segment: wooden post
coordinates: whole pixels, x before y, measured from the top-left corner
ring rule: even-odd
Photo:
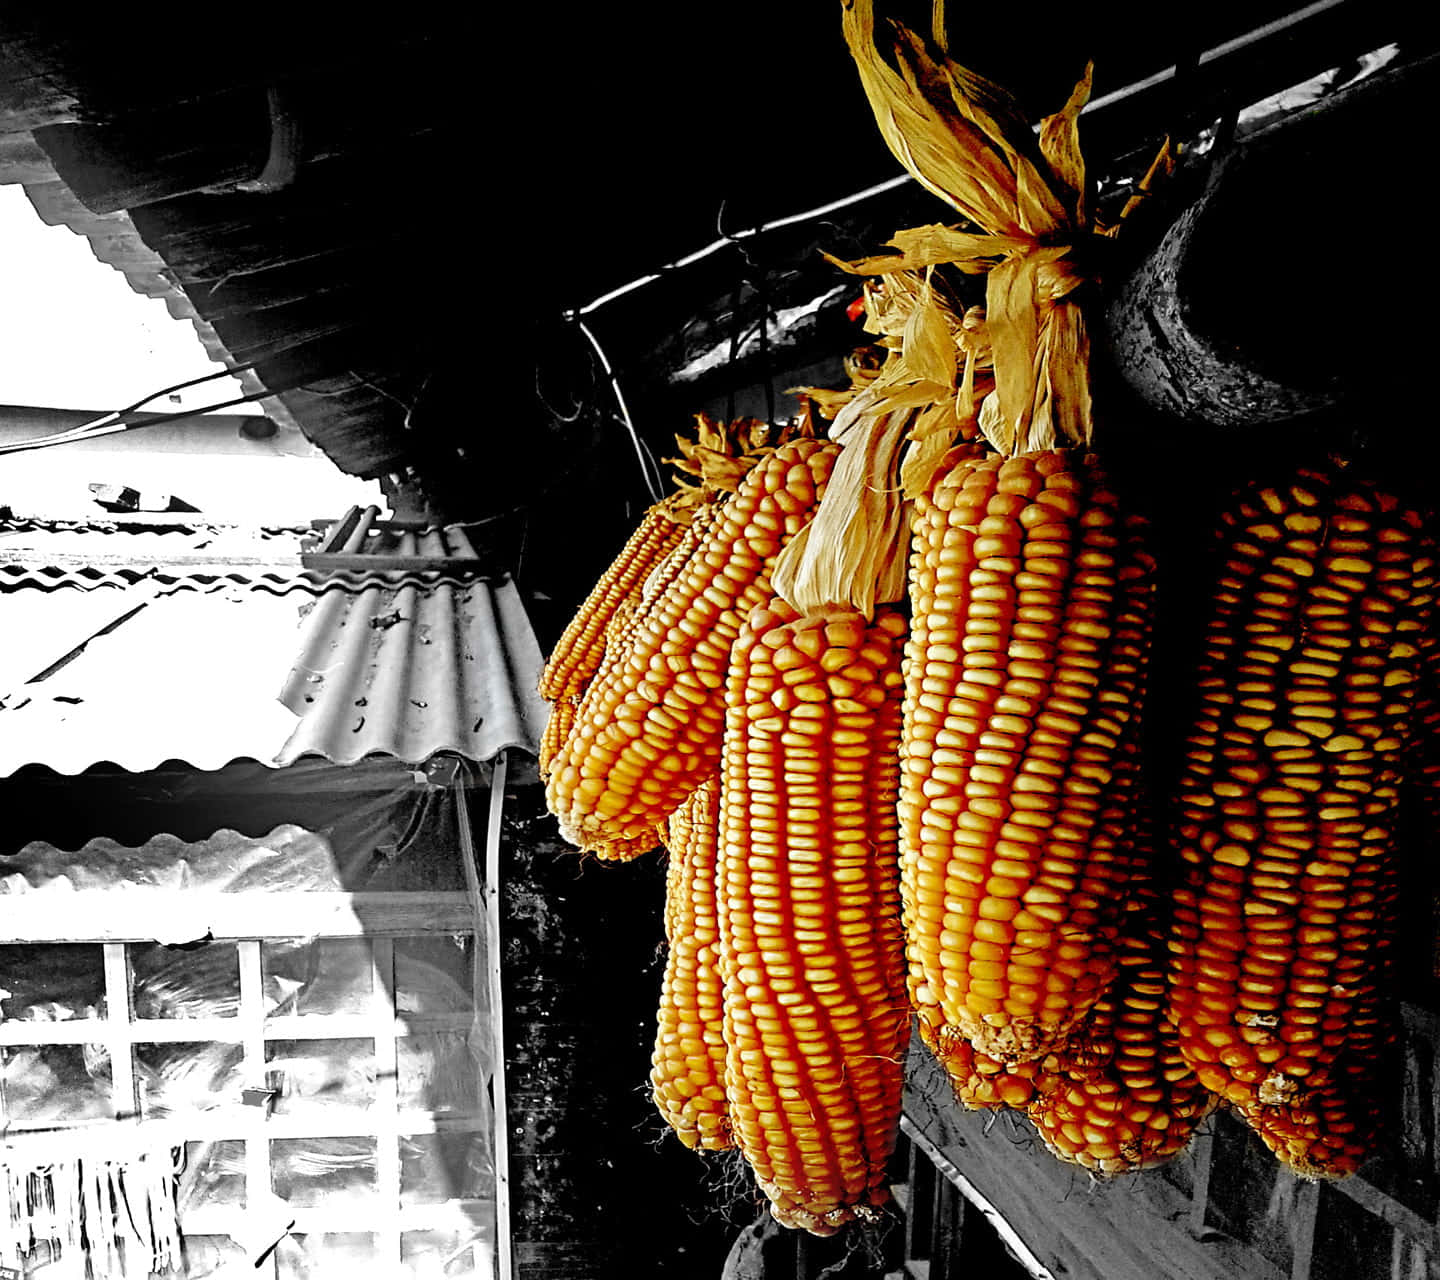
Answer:
[[[1435,327],[1418,301],[1423,270],[1404,245],[1357,237],[1351,244],[1322,211],[1335,200],[1336,173],[1344,171],[1347,190],[1373,202],[1367,225],[1374,227],[1404,215],[1393,177],[1412,163],[1413,136],[1399,121],[1425,118],[1435,69],[1434,56],[1396,72],[1375,74],[1244,138],[1215,165],[1200,193],[1126,279],[1105,282],[1109,300],[1104,322],[1110,359],[1121,377],[1150,409],[1183,422],[1240,430],[1328,413],[1352,404],[1362,417],[1385,421],[1377,401],[1399,401],[1433,341]],[[1355,279],[1352,288],[1337,284],[1342,274]]]

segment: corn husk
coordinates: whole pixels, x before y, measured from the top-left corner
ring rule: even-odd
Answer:
[[[816,437],[820,434],[814,415],[803,411],[795,420],[775,425],[754,418],[741,418],[725,424],[703,413],[697,414],[693,434],[676,433],[675,438],[681,457],[662,460],[677,470],[696,479],[698,484],[676,480],[682,499],[697,502],[715,491],[734,492],[751,468],[764,456],[795,439]]]
[[[801,612],[843,601],[871,616],[876,605],[903,598],[908,500],[924,489],[954,441],[981,435],[1004,454],[1089,443],[1092,434],[1087,331],[1074,294],[1084,279],[1074,246],[1091,238],[1076,120],[1090,92],[1088,71],[1059,112],[1043,121],[1037,137],[1006,92],[947,58],[936,61],[919,38],[899,25],[889,27],[894,66],[878,50],[872,0],[854,0],[845,11],[844,33],[878,124],[891,150],[919,182],[964,215],[966,226],[930,225],[898,231],[889,243],[894,252],[833,264],[866,279],[866,326],[891,353],[877,377],[850,390],[835,414],[830,436],[845,447],[812,526],[781,554],[772,580],[778,593]],[[961,311],[937,282],[940,266],[986,277],[986,306]],[[935,5],[935,26],[943,30],[943,9]]]
[[[1088,69],[1060,111],[1042,121],[1037,137],[1004,91],[949,59],[933,57],[920,38],[899,24],[888,27],[892,68],[877,46],[872,0],[854,0],[845,11],[844,33],[879,127],[893,154],[922,185],[958,210],[970,227],[929,226],[900,231],[890,242],[896,253],[843,264],[845,269],[867,275],[926,271],[943,264],[986,276],[985,325],[993,362],[996,404],[987,417],[994,446],[1007,454],[1090,442],[1092,432],[1087,334],[1075,292],[1086,276],[1077,261],[1093,237],[1085,196],[1085,177],[1076,120],[1091,91]]]

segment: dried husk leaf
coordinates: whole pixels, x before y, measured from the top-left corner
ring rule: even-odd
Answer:
[[[876,48],[873,0],[849,0],[843,30],[879,127],[893,153],[918,181],[957,209],[981,234],[965,228],[925,227],[899,232],[890,242],[898,252],[846,264],[846,270],[883,272],[888,279],[945,263],[969,273],[987,273],[986,312],[996,385],[991,411],[1005,420],[991,438],[1008,440],[1007,451],[1020,452],[1091,441],[1092,429],[1085,332],[1073,294],[1084,278],[1073,259],[1075,245],[1090,238],[1077,120],[1091,90],[1088,70],[1060,111],[1043,121],[1037,139],[1006,92],[945,57],[937,62],[918,36],[895,23],[889,27],[893,68]],[[944,19],[937,5],[937,30]]]
[[[910,432],[910,445],[900,466],[900,488],[905,499],[912,499],[927,490],[931,480],[964,425],[956,410],[957,398],[949,398],[922,409],[915,415]]]
[[[908,537],[907,500],[922,490],[958,435],[975,437],[976,368],[989,358],[982,311],[974,308],[960,317],[925,272],[911,271],[889,274],[866,284],[868,327],[898,344],[879,374],[853,392],[835,415],[828,435],[844,448],[814,522],[783,551],[771,579],[777,593],[802,612],[826,604],[847,603],[871,617],[875,606],[904,598]]]
[[[928,278],[907,321],[902,337],[902,356],[908,367],[919,380],[933,382],[952,389],[956,384],[958,348],[951,332],[956,319],[952,312],[942,307]]]
[[[829,259],[842,269],[865,277],[866,326],[893,354],[874,380],[829,401],[836,406],[830,437],[845,446],[814,522],[783,552],[772,579],[778,594],[800,611],[847,602],[871,617],[876,604],[903,598],[906,500],[926,485],[958,436],[978,430],[1007,454],[1090,442],[1091,430],[1087,337],[1073,294],[1084,280],[1073,260],[1073,242],[1090,234],[1085,222],[1085,174],[1075,124],[1089,93],[1089,72],[1036,136],[1006,92],[948,59],[937,61],[917,36],[897,24],[891,27],[893,67],[876,48],[873,0],[851,0],[845,11],[844,33],[883,137],[912,176],[962,214],[969,226],[933,225],[902,230],[888,243],[896,251],[849,262]],[[937,265],[986,276],[986,307],[959,315],[935,286]],[[936,29],[943,29],[943,10],[935,6]],[[977,375],[993,369],[993,384]]]
[[[771,576],[772,588],[802,614],[832,603],[849,603],[873,620],[875,605],[905,598],[909,510],[895,487],[897,459],[907,440],[915,407],[906,406],[859,414],[851,421],[823,499],[812,522],[781,551]],[[838,488],[843,496],[832,504],[827,499]]]
[[[691,505],[718,491],[734,492],[749,471],[764,456],[794,439],[817,437],[818,428],[813,415],[804,412],[795,420],[777,425],[751,418],[739,418],[727,424],[698,413],[693,438],[678,432],[675,437],[681,456],[662,460],[678,471],[699,478],[699,486],[677,481],[680,492],[692,495]]]

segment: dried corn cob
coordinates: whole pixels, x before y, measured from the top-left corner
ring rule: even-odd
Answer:
[[[693,511],[693,500],[687,494],[674,494],[648,508],[638,526],[596,584],[566,628],[543,669],[538,686],[541,696],[553,702],[582,693],[603,657],[605,634],[616,606],[636,592],[652,569],[680,543]]]
[[[907,645],[901,803],[902,869],[912,1001],[970,1039],[980,1053],[1011,1063],[1039,1057],[1059,1045],[1114,977],[1117,929],[1129,867],[1120,847],[1131,822],[1138,759],[1136,747],[1150,617],[1151,563],[1094,460],[1057,450],[1008,458],[959,459],[917,503],[911,566],[912,635]]]
[[[1390,991],[1383,975],[1394,940],[1392,871],[1399,779],[1415,720],[1414,693],[1434,596],[1434,560],[1416,513],[1362,481],[1328,469],[1298,472],[1286,485],[1255,487],[1223,515],[1222,569],[1199,671],[1201,706],[1189,736],[1175,832],[1186,875],[1176,892],[1169,999],[1184,1053],[1205,1085],[1247,1111],[1262,1107],[1288,1109],[1302,1132],[1317,1133],[1334,1119],[1343,1077],[1360,1080],[1388,1033],[1374,1024]],[[1280,1112],[1262,1113],[1279,1126]]]
[[[1052,1071],[1028,1112],[1042,1140],[1057,1157],[1108,1176],[1161,1164],[1182,1152],[1215,1102],[1181,1055],[1177,1035],[1164,1006],[1168,928],[1155,893],[1143,892],[1132,899],[1122,930],[1119,973],[1114,984],[1052,1059]]]
[[[658,1110],[686,1146],[717,1150],[733,1146],[725,1089],[725,1068],[716,887],[719,811],[719,778],[705,783],[669,818],[666,844],[671,854],[667,870],[665,929],[668,947],[650,1081]]]
[[[657,564],[629,596],[615,604],[601,640],[602,656],[598,670],[586,683],[622,666],[625,654],[641,622],[658,597],[686,568],[690,560],[713,526],[720,509],[718,500],[705,500],[699,504],[679,543]],[[538,769],[541,781],[548,780],[556,760],[562,753],[574,728],[582,693],[559,698],[553,705],[540,746]],[[626,841],[597,842],[592,848],[604,859],[623,860],[655,847],[656,841],[648,831],[642,838],[643,848]]]
[[[917,1025],[921,1039],[947,1072],[957,1103],[975,1110],[1026,1109],[1047,1086],[1050,1073],[1057,1063],[1053,1053],[1040,1058],[1012,1064],[976,1051],[965,1036],[955,1028],[947,1025],[934,1007],[918,1011]]]
[[[579,698],[573,695],[560,698],[551,704],[549,717],[539,743],[538,770],[542,782],[548,777],[556,757],[573,729]]]
[[[1382,947],[1371,983],[1357,995],[1347,1023],[1345,1047],[1330,1069],[1328,1082],[1311,1088],[1292,1101],[1274,1105],[1255,1104],[1237,1108],[1242,1117],[1291,1172],[1308,1179],[1336,1179],[1356,1172],[1376,1151],[1385,1120],[1384,1097],[1396,1095],[1395,1077],[1387,1070],[1395,1065],[1392,1052],[1399,1033],[1392,1002],[1398,967],[1394,947]],[[1356,872],[1369,880],[1366,889],[1377,894],[1377,911],[1392,919],[1398,911],[1400,877],[1394,859],[1372,862]]]
[[[900,1110],[903,1052],[908,1028],[895,856],[900,641],[906,625],[896,609],[881,608],[872,626],[849,606],[832,606],[802,617],[779,599],[752,612],[735,645],[730,679],[722,783],[720,917],[729,1093],[735,1137],[780,1223],[827,1235],[852,1218],[865,1218],[886,1198],[885,1170],[896,1136]]]
[[[757,464],[722,509],[715,525],[679,575],[646,612],[616,667],[591,683],[577,711],[577,723],[547,782],[547,800],[568,839],[582,847],[634,837],[662,822],[718,766],[724,722],[724,688],[730,648],[744,615],[770,596],[768,573],[777,551],[811,518],[839,447],[815,440],[798,440],[776,451]]]

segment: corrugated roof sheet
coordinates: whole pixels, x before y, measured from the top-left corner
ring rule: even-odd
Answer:
[[[328,530],[309,527],[259,528],[185,522],[162,528],[149,521],[0,519],[0,592],[25,587],[46,590],[128,585],[145,579],[181,590],[214,591],[233,583],[275,593],[340,585],[356,591],[370,584],[421,585],[468,581],[486,567],[461,526],[410,529],[379,520],[376,508],[353,509],[328,527],[348,535],[337,540]]]
[[[274,672],[287,666],[294,654],[297,619],[296,600],[242,589],[206,594],[183,592],[161,597],[143,585],[86,592],[11,592],[0,598],[0,614],[6,635],[27,635],[49,643],[28,645],[23,666],[8,652],[0,722],[0,777],[34,762],[71,775],[104,761],[138,773],[174,758],[208,771],[241,757],[271,763],[297,727],[297,716],[274,699]]]
[[[123,545],[125,555],[139,559],[148,556],[161,559],[179,554],[206,552],[218,559],[237,556],[299,556],[308,529],[255,529],[222,525],[201,526],[179,525],[164,529],[151,525],[136,525],[104,521],[12,519],[0,521],[0,558],[9,557],[12,552],[52,552],[63,554],[113,553],[115,545]]]
[[[147,596],[146,584],[75,592],[15,591],[0,597],[0,614],[7,635],[31,641],[8,645],[0,672],[0,777],[34,762],[71,775],[105,760],[137,773],[174,759],[209,771],[241,757],[279,766],[311,754],[344,764],[378,753],[417,763],[444,751],[481,761],[510,746],[535,753],[547,710],[534,692],[542,657],[514,583],[505,580],[456,586],[346,589],[277,595],[236,587],[210,593],[184,592]]]
[[[547,710],[535,692],[542,656],[517,588],[507,576],[449,581],[441,574],[385,573],[394,556],[429,551],[438,559],[478,562],[460,530],[390,530],[372,519],[351,522],[350,557],[374,558],[378,568],[333,574],[303,567],[296,551],[294,576],[285,581],[240,581],[153,569],[149,553],[126,565],[127,546],[151,547],[174,536],[91,529],[77,536],[113,550],[98,577],[81,564],[25,566],[26,577],[0,590],[0,624],[8,640],[0,656],[0,777],[32,762],[72,775],[104,760],[140,772],[172,759],[210,770],[242,757],[280,766],[312,754],[343,764],[377,753],[417,763],[443,751],[482,761],[509,746],[536,753]],[[35,589],[37,576],[47,574],[72,590]],[[67,529],[42,531],[53,538],[77,534]],[[0,585],[8,577],[0,558]]]
[[[307,754],[319,754],[334,762],[349,763],[375,751],[415,762],[445,750],[484,760],[510,745],[535,751],[548,711],[535,692],[542,657],[516,587],[508,579],[498,583],[476,581],[465,585],[368,587],[357,593],[333,588],[323,592],[304,623],[300,653],[279,697],[301,720],[278,758],[283,765]]]

